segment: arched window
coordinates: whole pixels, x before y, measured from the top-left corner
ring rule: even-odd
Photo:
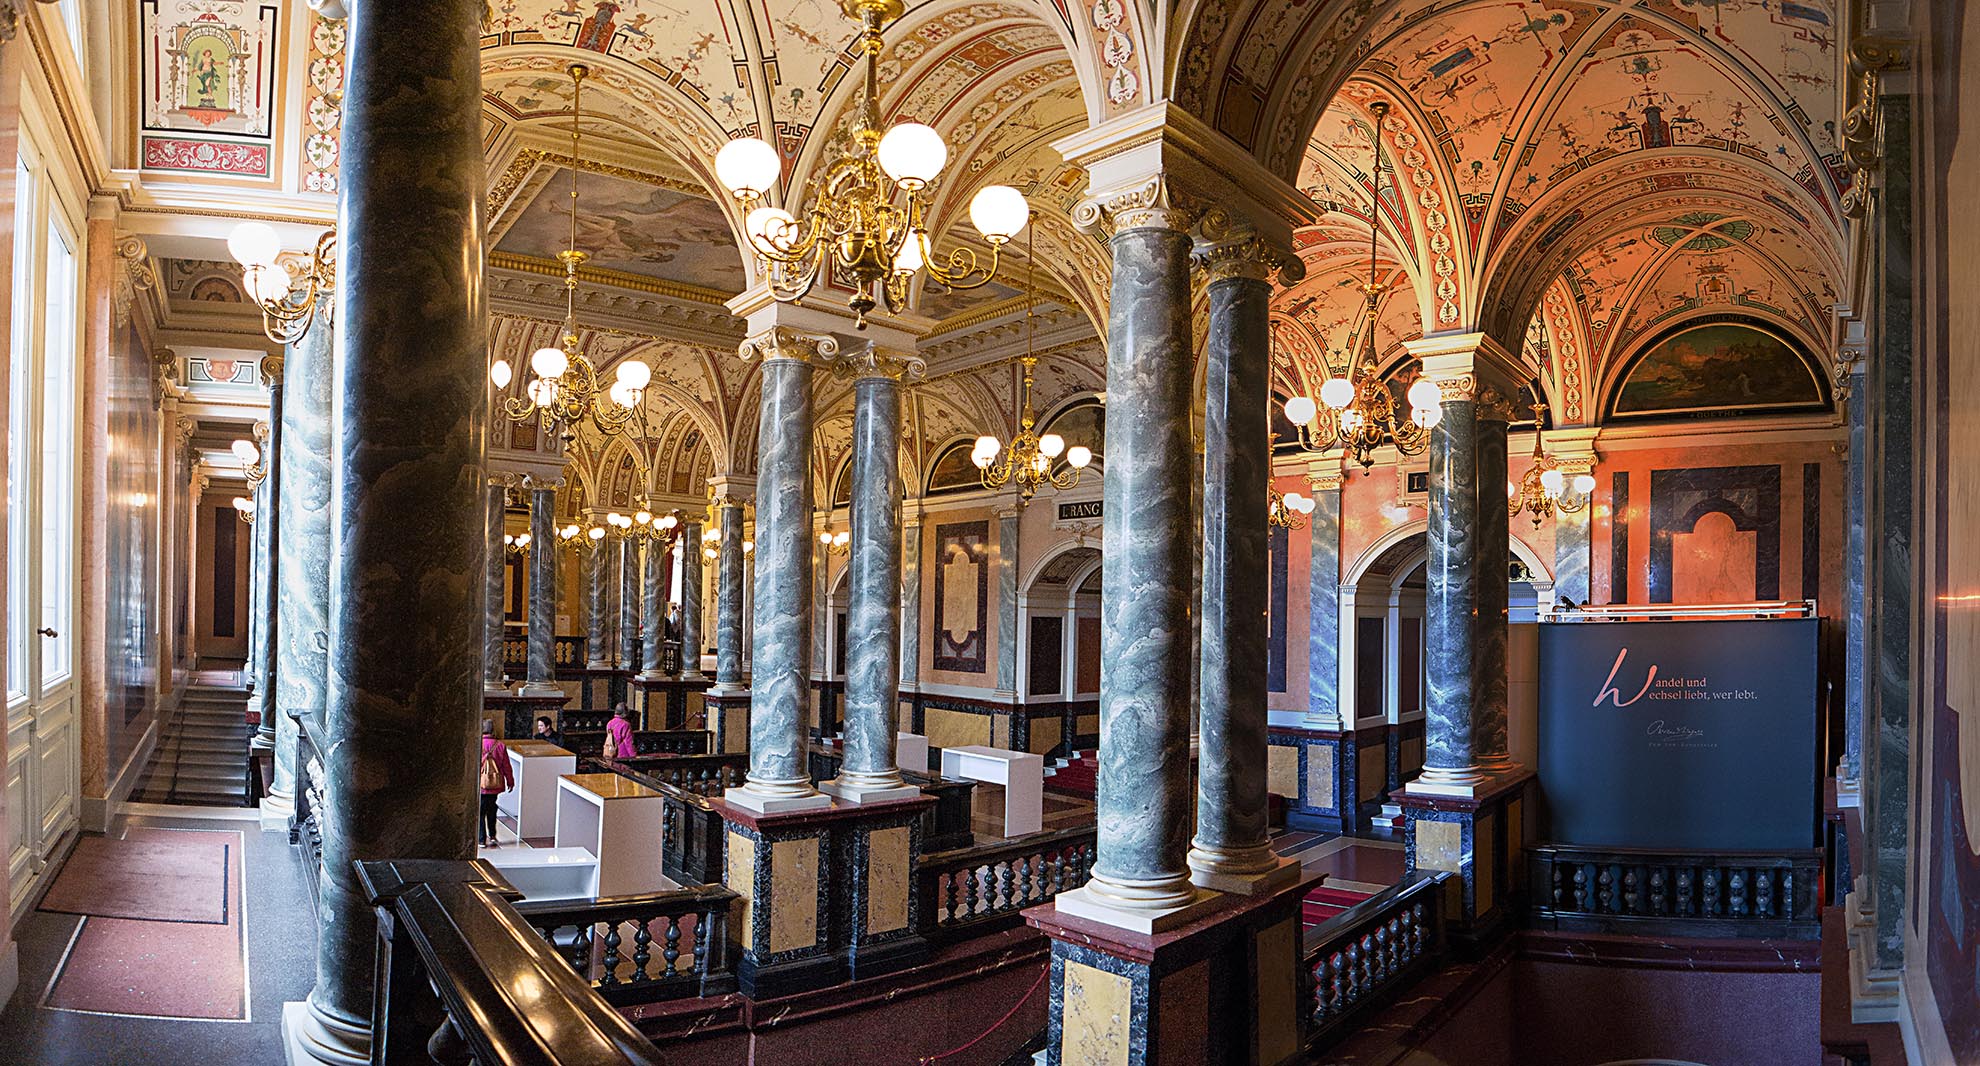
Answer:
[[[927,495],[968,491],[982,488],[980,473],[971,460],[974,442],[972,438],[954,442],[942,450],[931,467],[926,490]]]
[[[1097,458],[1103,456],[1105,440],[1105,407],[1097,397],[1087,397],[1073,402],[1048,417],[1039,430],[1040,434],[1057,433],[1064,439],[1067,447],[1084,446]]]

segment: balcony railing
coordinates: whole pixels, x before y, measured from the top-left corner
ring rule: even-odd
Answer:
[[[698,796],[720,796],[725,789],[741,785],[746,775],[748,760],[747,753],[637,756],[631,759],[597,760],[599,767],[622,775],[652,788],[670,787]]]
[[[1824,857],[1820,850],[1776,852],[1679,853],[1544,845],[1527,850],[1533,886],[1531,917],[1537,927],[1666,936],[1817,938],[1820,932],[1819,889]]]
[[[359,862],[359,873],[379,921],[378,985],[375,993],[373,1062],[391,1064],[470,1062],[498,1066],[658,1066],[664,1061],[654,1046],[608,1003],[510,904],[517,894],[482,862]]]
[[[635,752],[639,755],[700,755],[708,752],[711,735],[708,730],[636,730],[633,734]],[[581,758],[600,758],[606,735],[603,730],[566,729],[563,733],[563,747]],[[573,717],[572,712],[566,712],[566,719]]]
[[[1086,883],[1095,857],[1095,827],[1089,826],[1032,835],[988,846],[963,848],[923,856],[919,871],[919,913],[924,935],[937,942],[948,942],[1018,924],[1020,912]]]
[[[1352,1031],[1354,1026],[1441,964],[1445,946],[1442,929],[1443,884],[1450,874],[1418,872],[1307,932],[1306,971],[1310,981],[1308,1046],[1311,1051],[1330,1045]]]
[[[581,636],[556,636],[553,648],[553,666],[559,670],[582,669],[586,664],[587,637]],[[526,637],[506,637],[503,642],[503,662],[505,667],[526,668],[528,663],[528,642]]]
[[[726,994],[736,988],[725,923],[737,894],[719,885],[699,885],[674,891],[571,902],[519,903],[514,909],[606,1000],[618,1004]]]

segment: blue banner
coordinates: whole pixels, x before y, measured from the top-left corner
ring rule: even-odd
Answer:
[[[1768,850],[1808,848],[1819,844],[1818,623],[1817,619],[1543,624],[1540,636],[1539,777],[1545,804],[1544,838],[1563,844],[1679,850]]]

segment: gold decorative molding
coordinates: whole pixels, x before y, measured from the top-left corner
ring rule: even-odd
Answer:
[[[1845,89],[1847,106],[1842,125],[1841,138],[1846,164],[1852,172],[1876,171],[1880,166],[1884,150],[1879,106],[1882,96],[1882,77],[1886,72],[1908,69],[1910,65],[1910,42],[1897,38],[1866,36],[1851,41],[1848,47],[1848,68]],[[1842,206],[1847,216],[1860,219],[1868,210],[1869,182],[1857,180],[1845,195]]]
[[[921,379],[926,376],[927,362],[918,356],[908,353],[890,351],[869,343],[864,349],[839,360],[834,371],[842,376],[855,379],[878,378],[899,382],[905,378]]]
[[[281,385],[285,364],[285,356],[280,353],[272,353],[263,357],[260,363],[260,371],[264,384],[272,388]]]
[[[1118,231],[1139,228],[1160,228],[1186,232],[1191,228],[1197,213],[1174,189],[1164,175],[1156,174],[1148,177],[1138,184],[1081,201],[1072,210],[1072,220],[1075,226],[1086,231]]]
[[[1433,379],[1439,390],[1441,403],[1462,402],[1475,402],[1478,394],[1478,379],[1469,373]]]
[[[1275,273],[1283,285],[1294,285],[1305,278],[1305,263],[1288,249],[1275,246],[1261,237],[1255,225],[1236,216],[1220,205],[1211,207],[1203,213],[1193,259],[1212,282],[1237,278],[1243,278],[1270,283]]]
[[[731,296],[721,291],[685,283],[589,266],[581,266],[578,271],[578,279],[695,303],[724,306]],[[560,279],[567,277],[565,266],[559,261],[503,252],[490,252],[488,259],[489,267]]]
[[[786,326],[776,326],[748,337],[739,345],[738,354],[743,360],[760,359],[766,363],[776,361],[793,361],[816,365],[824,365],[834,362],[839,353],[839,341],[830,335],[805,333]]]

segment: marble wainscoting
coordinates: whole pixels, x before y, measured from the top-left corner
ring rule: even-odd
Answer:
[[[1357,834],[1369,828],[1390,785],[1389,767],[1392,760],[1391,732],[1387,726],[1379,724],[1358,729],[1330,730],[1272,725],[1268,732],[1267,774],[1269,791],[1286,799],[1286,824],[1289,829]]]

